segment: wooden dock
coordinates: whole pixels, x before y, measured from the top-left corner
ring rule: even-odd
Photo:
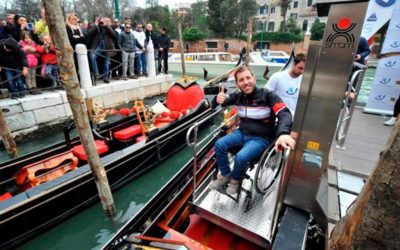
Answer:
[[[337,148],[337,142],[334,141],[331,148],[328,173],[328,201],[327,199],[329,228],[331,230],[337,221],[346,214],[347,209],[357,197],[361,190],[366,180],[376,166],[380,154],[389,138],[391,131],[394,128],[382,125],[388,118],[380,115],[368,114],[362,112],[362,107],[356,107],[353,114],[344,146],[345,150]]]

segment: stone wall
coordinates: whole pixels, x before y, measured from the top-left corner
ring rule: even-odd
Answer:
[[[39,130],[47,128],[64,122],[73,116],[64,90],[57,90],[59,91],[45,92],[39,95],[28,95],[23,98],[13,99],[6,99],[0,100],[0,107],[10,110],[4,113],[11,131],[14,137],[20,137]],[[80,89],[84,98],[92,98],[94,102],[100,107],[104,107],[108,108],[117,106],[134,100],[161,94],[166,92],[172,83],[172,75],[160,75],[154,78],[142,78],[135,80],[122,81],[124,80],[114,81],[110,84],[102,84],[85,89]]]

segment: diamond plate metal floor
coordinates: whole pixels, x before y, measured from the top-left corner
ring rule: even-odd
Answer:
[[[263,247],[269,247],[272,239],[272,221],[278,192],[277,191],[276,186],[277,181],[272,188],[274,188],[269,195],[264,196],[260,195],[253,189],[253,198],[251,202],[251,209],[247,212],[245,212],[243,204],[246,196],[243,191],[242,194],[238,203],[237,203],[231,198],[217,191],[206,188],[204,190],[198,197],[194,203],[198,215],[230,231],[255,243]],[[247,189],[249,189],[250,181],[245,180],[243,186]],[[255,170],[247,173],[253,178]]]

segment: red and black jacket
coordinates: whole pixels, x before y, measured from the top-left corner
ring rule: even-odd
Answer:
[[[283,134],[290,134],[292,123],[292,116],[286,105],[279,96],[265,89],[261,89],[255,88],[252,94],[246,95],[238,91],[231,93],[222,105],[223,106],[233,105],[237,106],[240,119],[239,129],[246,135],[259,136],[263,137],[271,141]],[[276,118],[278,118],[277,125],[276,122]]]

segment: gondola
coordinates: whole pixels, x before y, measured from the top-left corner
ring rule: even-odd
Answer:
[[[14,159],[0,165],[0,195],[5,193],[9,195],[0,202],[0,248],[11,248],[51,227],[99,200],[93,177],[78,138],[70,140],[22,157]],[[167,158],[185,146],[185,138],[187,130],[197,121],[209,115],[212,111],[202,89],[196,82],[175,83],[167,92],[165,105],[170,111],[165,111],[153,118],[151,129],[145,129],[145,113],[135,108],[136,115],[130,116],[117,123],[101,125],[93,132],[96,139],[96,147],[105,168],[111,188],[115,190],[131,180],[148,171]],[[58,177],[49,181],[45,178],[54,174]]]

